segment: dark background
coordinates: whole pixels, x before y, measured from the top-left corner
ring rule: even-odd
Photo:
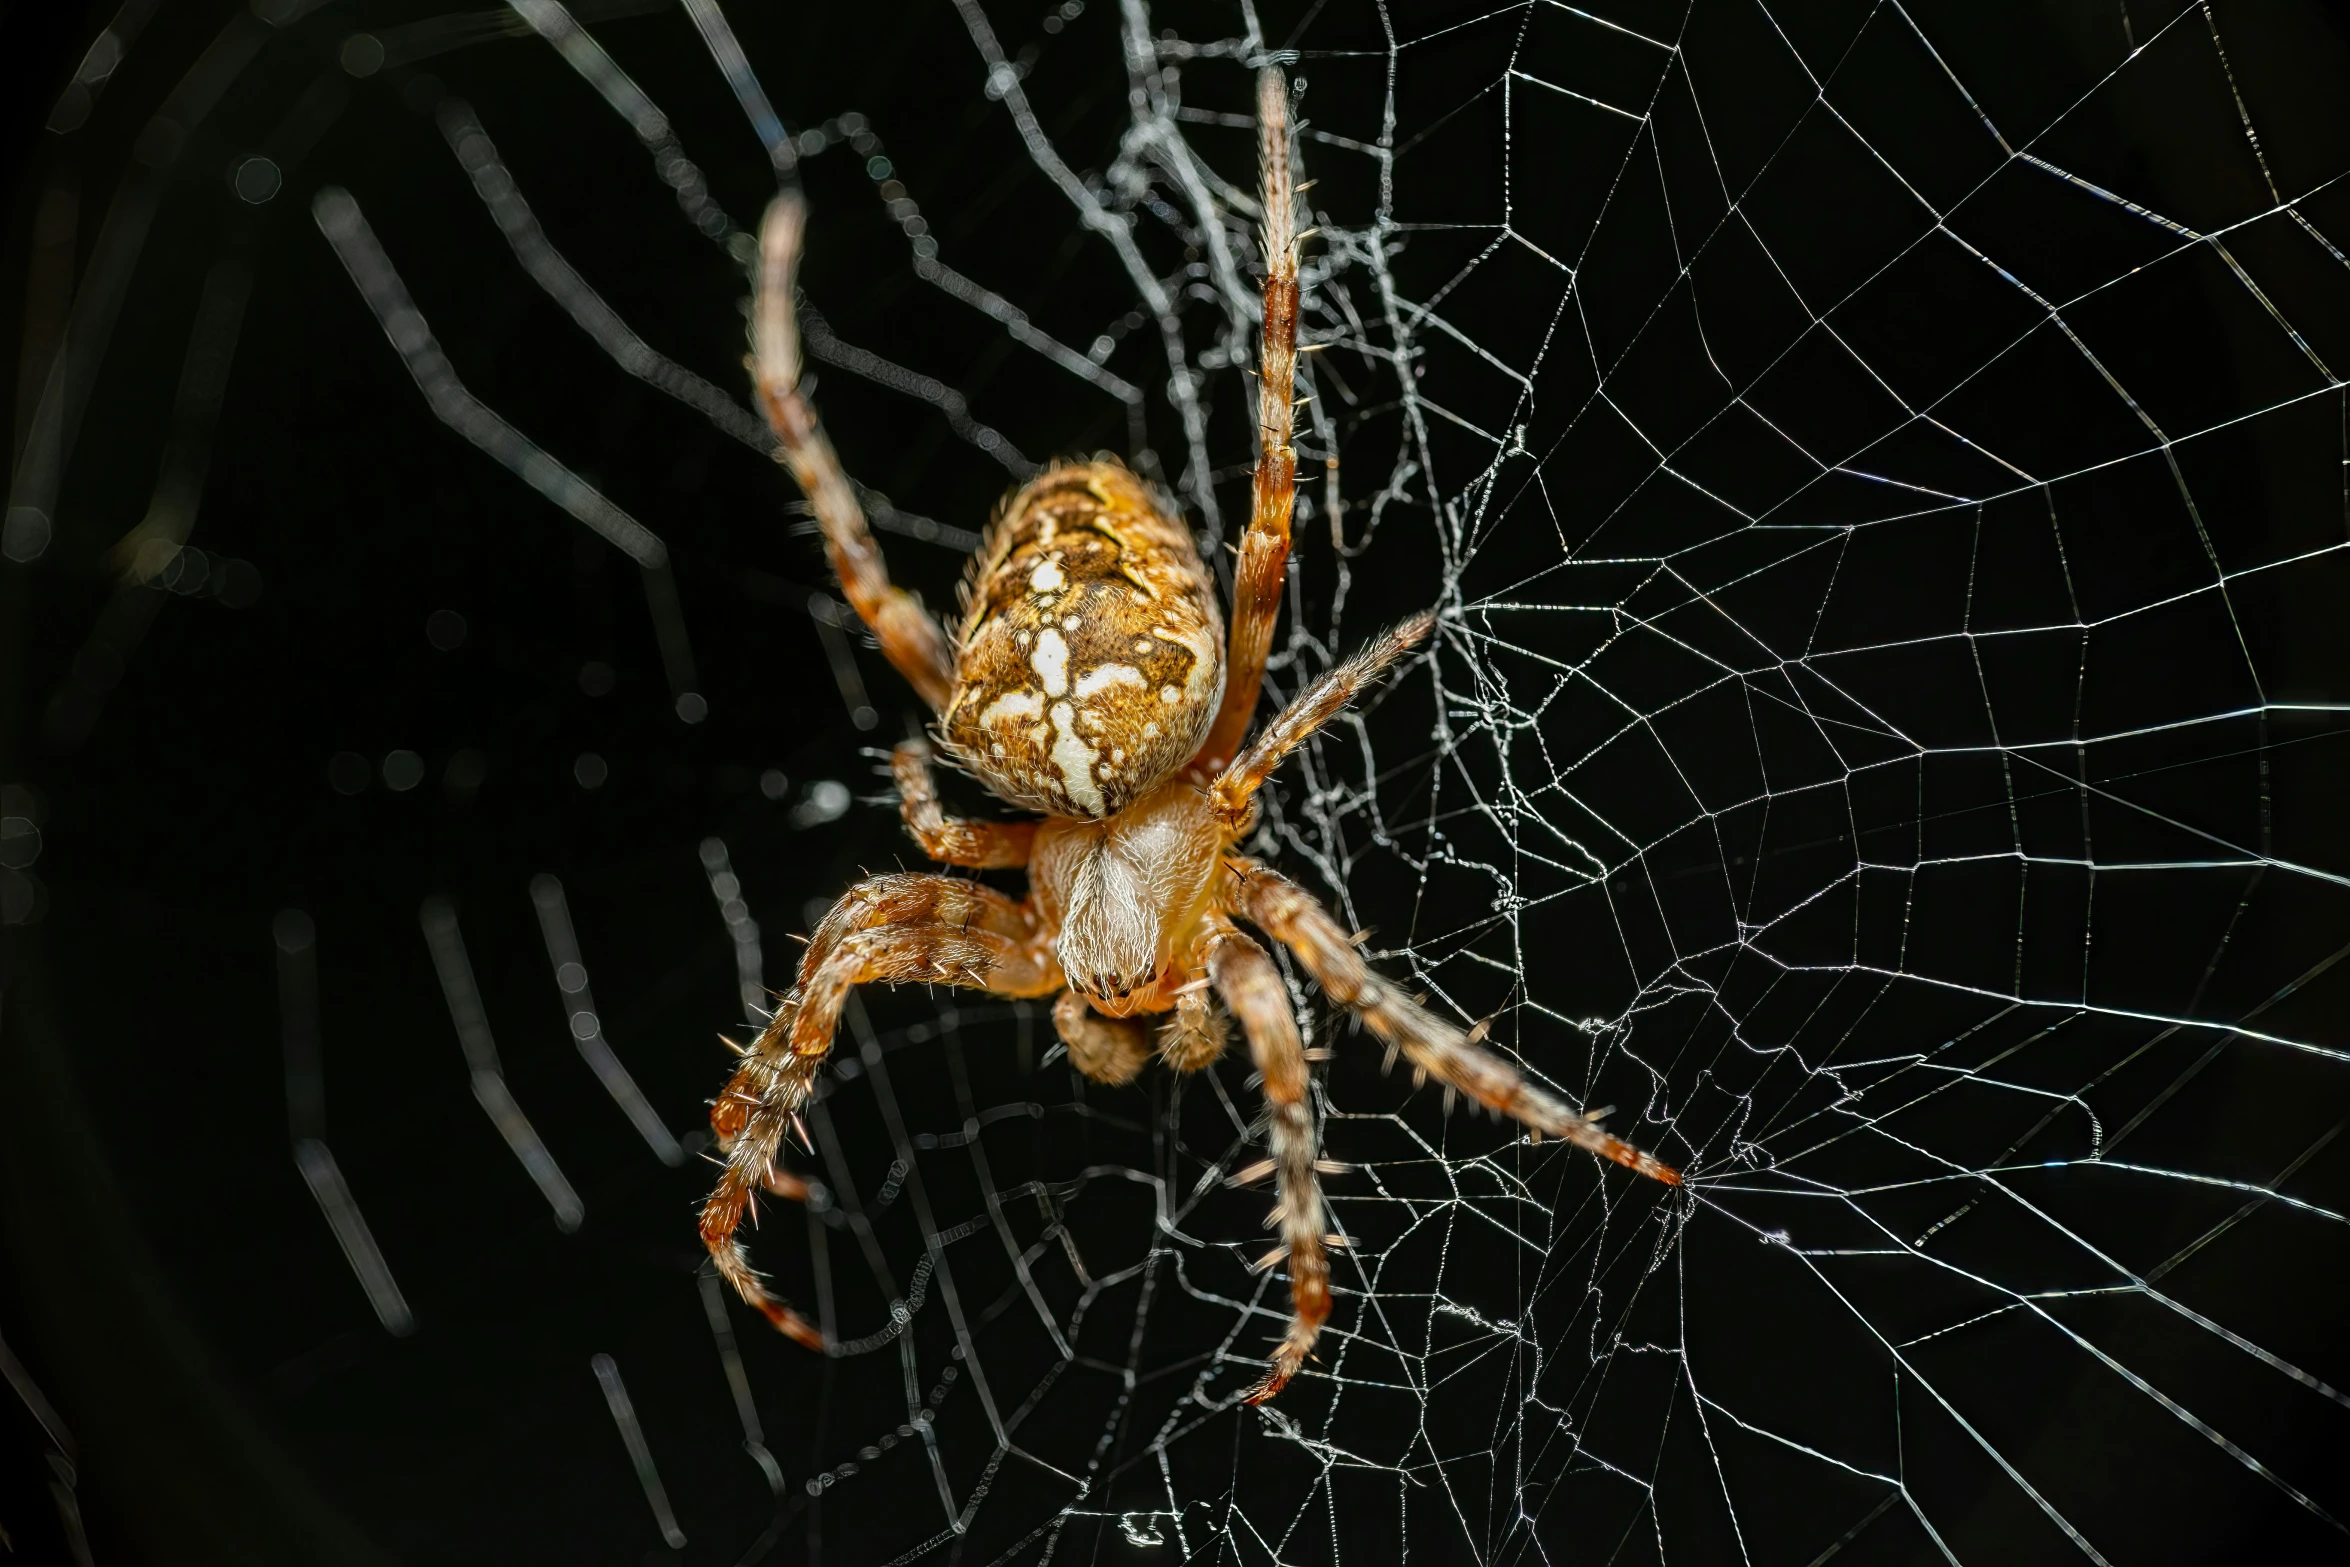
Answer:
[[[940,1560],[1149,1560],[1117,1517],[1186,1498],[1183,1538],[1207,1559],[2075,1559],[1992,1447],[2113,1560],[2339,1554],[2342,1534],[2045,1327],[1893,1344],[2015,1291],[2095,1289],[2090,1248],[2151,1267],[2225,1220],[2248,1194],[2030,1171],[2142,1117],[2127,1156],[2342,1209],[2340,1063],[2283,1049],[2203,1056],[2220,1036],[1996,1005],[2010,991],[2338,1043],[2349,868],[2329,719],[2278,710],[2232,726],[2160,727],[2264,702],[2339,699],[2344,588],[2329,558],[2096,635],[1995,645],[1966,667],[1894,648],[1943,625],[1964,583],[1976,624],[2100,621],[2344,537],[2339,392],[2180,448],[2200,536],[2080,356],[2013,355],[1945,416],[1985,444],[2079,474],[2052,492],[1776,564],[1768,528],[1715,542],[1703,509],[1657,498],[1655,450],[1628,432],[1674,430],[1677,467],[1794,525],[1888,514],[1875,494],[1784,479],[1707,362],[1817,447],[1875,415],[1766,282],[1778,268],[1870,362],[1921,378],[1983,365],[2018,309],[1981,271],[1892,262],[1899,195],[1830,137],[1781,138],[1836,70],[1836,102],[1905,177],[1945,200],[1986,176],[1980,141],[1899,31],[1864,8],[1637,18],[1710,83],[1702,123],[1661,104],[1666,218],[1586,122],[1478,93],[1514,58],[1529,73],[1640,102],[1650,65],[1579,31],[1564,51],[1530,14],[1415,50],[1398,212],[1471,222],[1506,199],[1522,234],[1578,257],[1586,312],[1560,327],[1557,277],[1511,254],[1466,276],[1447,318],[1513,352],[1545,331],[1567,342],[1546,373],[1526,463],[1505,469],[1458,542],[1408,497],[1375,524],[1369,498],[1405,435],[1366,360],[1346,448],[1353,513],[1343,559],[1311,508],[1300,521],[1301,668],[1430,598],[1449,559],[1469,599],[1613,606],[1621,644],[1571,619],[1480,612],[1449,645],[1561,755],[1611,760],[1559,781],[1405,677],[1368,730],[1380,823],[1331,814],[1305,780],[1361,783],[1350,737],[1291,780],[1276,841],[1354,856],[1334,889],[1382,949],[1412,944],[1464,1013],[1526,1050],[1582,1050],[1527,993],[1570,1015],[1610,1016],[1642,999],[1632,1039],[1585,1062],[1538,1057],[1700,1176],[1677,1210],[1656,1191],[1558,1154],[1504,1154],[1526,1190],[1471,1192],[1481,1211],[1550,1227],[1544,1267],[1469,1230],[1401,1233],[1402,1203],[1345,1209],[1398,1300],[1434,1288],[1489,1319],[1530,1318],[1547,1356],[1465,1354],[1424,1398],[1392,1390],[1403,1368],[1352,1349],[1344,1388],[1304,1381],[1281,1412],[1351,1455],[1328,1469],[1228,1408],[1186,1407],[1202,1368],[1228,1398],[1272,1320],[1239,1320],[1260,1197],[1218,1193],[1182,1216],[1205,1246],[1156,1251],[1147,1173],[1188,1192],[1247,1161],[1245,1066],[1118,1096],[1039,1062],[1043,1013],[917,994],[869,998],[871,1047],[826,1101],[895,1292],[846,1226],[825,1243],[845,1334],[870,1331],[926,1253],[997,1193],[1023,1246],[1064,1225],[1097,1279],[1044,1285],[1074,1362],[1040,1333],[1003,1256],[953,1254],[995,1401],[1038,1399],[1021,1444],[1097,1490],[1001,1464],[934,1295],[896,1353],[820,1362],[734,1319],[783,1489],[743,1449],[694,1283],[696,1163],[651,1158],[563,1038],[525,886],[563,878],[609,1038],[682,1133],[724,1073],[734,958],[695,846],[722,836],[780,979],[812,899],[909,860],[871,753],[914,722],[909,694],[860,638],[861,731],[808,594],[823,584],[779,474],[613,368],[514,266],[434,128],[434,103],[462,95],[496,138],[548,232],[655,346],[732,389],[741,276],[679,219],[642,148],[536,39],[489,39],[361,75],[340,64],[344,40],[428,18],[424,7],[337,6],[263,40],[184,134],[150,122],[241,6],[165,5],[70,135],[42,128],[106,11],[8,11],[1,361],[42,364],[110,223],[154,210],[57,504],[55,540],[32,566],[0,564],[0,782],[23,785],[41,824],[36,901],[0,951],[0,1333],[71,1432],[71,1462],[12,1399],[0,1525],[27,1560],[67,1559],[58,1491],[101,1562],[665,1559],[587,1363],[622,1368],[696,1560],[891,1560],[939,1527],[911,1407],[935,1408],[954,1495],[987,1497]],[[945,254],[1080,348],[1132,304],[1109,253],[1023,153],[945,1],[731,9],[788,126],[861,112]],[[2019,175],[1968,208],[2000,263],[2060,299],[2115,281],[2072,313],[2174,437],[2308,390],[2305,366],[2221,263],[2128,278],[2175,243],[2096,199]],[[1132,449],[1126,407],[921,283],[860,153],[818,155],[807,294],[843,337],[949,383],[1028,457]],[[637,571],[431,418],[309,216],[325,185],[350,190],[467,386],[667,540],[707,718],[681,722]],[[2044,155],[2216,227],[2260,210],[2213,50],[2191,25],[2069,118]],[[2178,1314],[2093,1296],[2052,1306],[2064,1321],[2341,1517],[2339,1396],[2311,1391]],[[1710,705],[1688,650],[1750,661],[1682,600],[1605,559],[1683,550],[1730,619],[1799,648],[1884,650],[1833,666],[1844,691],[1937,752],[1822,795],[1813,739]],[[2273,1202],[2171,1276],[2173,1296],[2337,1389],[2340,1226]],[[289,1153],[271,919],[286,907],[318,929],[327,1137],[414,1311],[403,1340],[374,1322]],[[251,270],[192,542],[209,590],[122,589],[108,551],[146,512],[174,430],[189,324],[222,257]],[[1951,69],[2002,127],[2036,126],[2115,69],[2128,45],[2108,7],[1969,7],[1921,16]],[[2221,8],[2236,85],[2287,190],[2350,170],[2341,36],[2314,8]],[[929,407],[819,365],[820,403],[851,470],[909,514],[974,530],[1012,477]],[[579,1188],[589,1217],[563,1235],[467,1093],[418,902],[457,905],[514,1091]],[[1368,1048],[1330,1067],[1335,1154],[1430,1200],[1508,1137],[1382,1076]],[[1055,142],[1086,172],[1128,124],[1113,8],[992,15]],[[674,14],[608,17],[596,34],[675,118],[724,208],[751,223],[772,178]],[[1764,905],[1856,861],[1930,863],[1763,942],[1792,966],[1681,962],[1724,866]],[[1531,897],[1559,874],[1452,792],[1536,789],[1529,811],[1604,845],[1606,823],[1644,852],[1498,932],[1480,863]],[[1374,12],[1290,7],[1317,124],[1374,135],[1386,60]],[[1994,1201],[1932,1268],[1797,1262],[1768,1232],[1866,1252],[1966,1204],[1918,1152],[2000,1165],[2047,1223]],[[2270,298],[2336,370],[2350,360],[2344,274],[2268,221],[2229,241]],[[2006,741],[2144,727],[2104,775],[2128,797],[1967,754],[1987,707]],[[2278,863],[2069,881],[1974,868],[2013,831],[2050,865],[2226,858],[2236,844]],[[1470,426],[1512,418],[1514,391],[1432,335],[1421,390]],[[1228,537],[1242,503],[1248,436],[1237,371],[1212,369],[1210,447]],[[1148,393],[1146,433],[1180,483],[1165,364],[1148,327],[1121,337],[1108,365]],[[1654,717],[1655,753],[1576,688],[1544,706],[1548,661],[1589,661]],[[1490,242],[1483,230],[1410,234],[1401,292],[1427,300]],[[1696,155],[1752,226],[1729,223],[1694,263],[1703,342],[1671,303],[1688,236],[1709,230]],[[2000,488],[1952,447],[1888,445],[1867,464],[1964,494]],[[1643,826],[1676,785],[1728,801],[1759,763],[1775,812]],[[1880,1485],[1734,1430],[1728,1411],[1899,1473],[1916,1510]],[[1317,205],[1359,223],[1376,197],[1366,163],[1309,151]],[[963,562],[951,546],[886,535],[893,570],[948,603]],[[805,1226],[770,1220],[757,1259],[798,1300],[816,1289]],[[1934,1072],[2009,1077],[2057,1106],[1865,1064],[1936,1046]],[[1452,494],[1490,456],[1449,425],[1427,436]],[[1805,966],[1883,966],[1942,983],[1863,993]],[[1245,73],[1194,67],[1186,100],[1238,115]],[[908,1139],[990,1119],[985,1166]],[[1244,129],[1195,122],[1196,145],[1245,181]],[[272,199],[241,199],[233,172],[257,151],[283,171]],[[1844,1135],[1841,1095],[1918,1105]],[[1223,11],[1155,13],[1186,39],[1226,36]],[[1518,1410],[1556,1406],[1593,1436],[1580,1452]],[[2338,244],[2350,223],[2339,189],[2305,211]],[[1710,986],[1718,1005],[1659,995],[1660,975]],[[807,809],[821,782],[846,783],[845,815]],[[354,794],[331,783],[340,753],[366,760]]]

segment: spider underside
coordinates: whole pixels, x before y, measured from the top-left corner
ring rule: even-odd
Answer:
[[[1283,982],[1267,950],[1235,923],[1241,918],[1286,946],[1326,994],[1422,1073],[1531,1128],[1673,1185],[1678,1172],[1605,1131],[1370,970],[1339,924],[1302,887],[1234,849],[1254,821],[1253,794],[1285,757],[1434,628],[1433,613],[1407,620],[1325,675],[1247,742],[1283,589],[1295,475],[1292,435],[1298,244],[1286,82],[1269,66],[1257,82],[1265,256],[1259,455],[1250,523],[1238,551],[1229,635],[1189,533],[1168,504],[1114,459],[1054,466],[1007,499],[976,557],[955,639],[890,580],[851,486],[801,386],[792,283],[806,224],[798,192],[779,195],[763,222],[752,369],[779,451],[811,505],[845,596],[938,718],[939,744],[998,796],[1042,821],[969,821],[946,816],[933,789],[931,744],[908,740],[892,759],[906,825],[932,860],[962,868],[1027,867],[1030,895],[1020,901],[973,881],[916,872],[875,876],[849,889],[816,929],[790,990],[714,1105],[711,1119],[726,1157],[700,1229],[721,1274],[784,1334],[821,1351],[822,1331],[764,1288],[734,1235],[756,1192],[804,1194],[777,1157],[828,1051],[849,990],[866,982],[950,984],[1017,998],[1056,995],[1054,1025],[1078,1071],[1106,1085],[1130,1082],[1155,1054],[1181,1072],[1218,1060],[1227,1038],[1211,994],[1238,1022],[1263,1085],[1279,1247],[1291,1281],[1291,1321],[1250,1401],[1270,1399],[1300,1370],[1329,1314],[1329,1245],[1308,1089],[1310,1067]]]

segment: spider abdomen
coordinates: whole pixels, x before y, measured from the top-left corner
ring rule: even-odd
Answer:
[[[941,740],[958,759],[1008,802],[1048,814],[1093,819],[1110,816],[1188,762],[1206,737],[1224,690],[1223,621],[1189,532],[1141,480],[1114,460],[1053,467],[1009,497],[975,560],[959,636],[954,691],[939,721]]]

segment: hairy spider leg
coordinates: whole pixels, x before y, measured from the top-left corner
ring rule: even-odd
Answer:
[[[901,743],[892,754],[892,771],[899,791],[903,820],[928,857],[941,863],[966,868],[1011,868],[1026,865],[1035,830],[1034,822],[962,819],[946,816],[937,797],[932,766],[933,753],[927,741],[914,739]],[[778,1163],[772,1164],[762,1184],[769,1194],[795,1201],[807,1201],[810,1183]]]
[[[1308,1100],[1309,1068],[1287,992],[1269,955],[1262,946],[1224,921],[1207,942],[1209,972],[1217,990],[1240,1023],[1262,1082],[1277,1197],[1268,1225],[1279,1233],[1281,1244],[1272,1257],[1285,1258],[1290,1279],[1291,1319],[1267,1373],[1246,1396],[1249,1403],[1262,1403],[1278,1394],[1297,1373],[1317,1340],[1331,1309],[1325,1204],[1317,1173],[1317,1141]]]
[[[953,658],[944,631],[911,593],[894,585],[850,481],[809,399],[801,392],[802,364],[793,295],[794,277],[804,241],[807,210],[802,195],[791,190],[770,203],[761,227],[761,261],[753,322],[753,371],[761,406],[781,445],[781,456],[813,510],[823,533],[828,559],[849,603],[878,639],[883,652],[934,712],[945,710],[953,687]]]
[[[1426,1072],[1493,1108],[1668,1184],[1679,1184],[1679,1173],[1603,1130],[1531,1084],[1509,1064],[1377,979],[1331,917],[1304,890],[1257,863],[1235,856],[1227,860],[1232,880],[1218,898],[1294,950],[1325,991]],[[1273,1398],[1294,1378],[1317,1339],[1330,1310],[1325,1206],[1317,1177],[1317,1149],[1305,1100],[1307,1063],[1279,976],[1263,949],[1217,916],[1204,945],[1216,989],[1242,1024],[1263,1081],[1279,1197],[1274,1212],[1291,1278],[1292,1318],[1265,1377],[1246,1395],[1252,1404]],[[1233,835],[1245,831],[1254,794],[1285,758],[1432,631],[1436,616],[1426,612],[1394,627],[1324,675],[1274,718],[1216,779],[1209,791],[1215,810]]]
[[[932,747],[923,739],[910,739],[897,745],[892,755],[892,773],[900,795],[901,813],[907,828],[929,858],[944,864],[973,869],[1017,868],[1027,865],[1036,830],[1036,822],[961,819],[947,816],[938,799],[934,780]]]
[[[1399,623],[1340,664],[1333,667],[1272,720],[1215,781],[1211,790],[1217,811],[1236,832],[1247,816],[1253,795],[1291,751],[1347,708],[1361,691],[1378,680],[1389,667],[1426,637],[1437,621],[1434,611],[1428,611]]]
[[[1034,908],[981,885],[934,875],[903,873],[874,877],[850,889],[820,924],[801,963],[796,983],[712,1107],[711,1124],[725,1151],[722,1174],[703,1211],[699,1229],[720,1274],[779,1330],[813,1350],[826,1348],[821,1330],[766,1289],[734,1236],[758,1189],[776,1179],[776,1158],[831,1046],[840,1011],[852,987],[870,982],[948,984],[1019,998],[1050,994],[1064,983]]]
[[[1420,1070],[1493,1110],[1511,1116],[1538,1133],[1561,1138],[1642,1175],[1670,1185],[1681,1185],[1680,1172],[1610,1133],[1529,1081],[1519,1070],[1451,1024],[1425,1010],[1369,968],[1341,927],[1308,892],[1265,865],[1234,855],[1226,861],[1240,881],[1237,903],[1244,916],[1293,951],[1330,999],[1348,1008],[1377,1036],[1400,1051]]]
[[[1288,114],[1288,89],[1281,70],[1268,66],[1258,74],[1261,197],[1267,278],[1264,286],[1259,394],[1259,456],[1255,471],[1251,517],[1236,563],[1226,683],[1218,714],[1193,766],[1200,777],[1220,771],[1238,751],[1253,719],[1282,597],[1291,533],[1296,457],[1292,447],[1297,318],[1299,300],[1296,195]]]

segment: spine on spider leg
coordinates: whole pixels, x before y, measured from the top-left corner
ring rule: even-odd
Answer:
[[[1331,999],[1352,1010],[1375,1035],[1401,1050],[1419,1069],[1495,1111],[1512,1117],[1539,1133],[1558,1137],[1644,1176],[1669,1185],[1681,1185],[1680,1172],[1613,1135],[1527,1080],[1515,1067],[1424,1009],[1367,967],[1339,925],[1303,889],[1261,864],[1235,858],[1230,864],[1241,879],[1240,904],[1247,917],[1292,949]]]
[[[734,1237],[761,1188],[773,1189],[774,1162],[786,1135],[794,1130],[831,1044],[843,1004],[852,987],[867,982],[989,985],[1006,994],[1038,994],[1059,986],[1059,971],[1037,956],[1032,923],[1019,905],[985,887],[934,876],[902,874],[869,879],[846,892],[819,924],[803,957],[793,989],[750,1047],[712,1111],[711,1125],[726,1150],[721,1176],[703,1211],[700,1232],[720,1274],[779,1330],[812,1348],[825,1348],[822,1332],[765,1290]]]
[[[1299,239],[1295,216],[1296,196],[1289,135],[1287,87],[1279,68],[1267,67],[1259,76],[1261,191],[1266,276],[1263,304],[1259,398],[1260,452],[1254,481],[1252,524],[1243,549],[1256,544],[1279,553],[1269,555],[1270,590],[1277,597],[1289,543],[1295,479],[1294,424],[1295,349],[1300,293],[1298,277]]]
[[[1256,492],[1260,517],[1287,539],[1290,499],[1285,485],[1278,494],[1268,485],[1266,469],[1277,454],[1288,477],[1294,479],[1294,456],[1288,445],[1292,434],[1300,236],[1296,222],[1296,185],[1288,119],[1288,88],[1280,69],[1268,66],[1259,74],[1260,198],[1263,209],[1263,243],[1267,273],[1263,304],[1261,456]]]
[[[797,990],[776,1012],[715,1104],[711,1116],[712,1128],[725,1152],[722,1174],[705,1205],[700,1222],[700,1234],[721,1277],[777,1329],[804,1346],[820,1352],[827,1348],[820,1329],[767,1290],[735,1237],[742,1219],[753,1210],[754,1192],[770,1183],[781,1142],[807,1097],[822,1055],[801,1055],[787,1048],[800,1005]]]
[[[1260,671],[1269,653],[1285,582],[1286,562],[1290,549],[1296,461],[1293,438],[1294,343],[1299,295],[1293,246],[1284,263],[1274,265],[1265,287],[1259,407],[1260,450],[1254,476],[1251,525],[1243,538],[1236,567],[1231,668]],[[1253,715],[1258,684],[1250,681],[1242,719]]]
[[[1316,1343],[1331,1308],[1325,1205],[1318,1178],[1317,1145],[1309,1102],[1310,1069],[1286,992],[1268,955],[1256,943],[1225,924],[1209,942],[1207,969],[1216,988],[1241,1024],[1259,1073],[1268,1119],[1269,1168],[1276,1176],[1278,1199],[1269,1223],[1279,1232],[1282,1245],[1264,1261],[1286,1258],[1291,1286],[1292,1318],[1266,1375],[1246,1397],[1259,1404],[1277,1395],[1296,1375]]]
[[[774,1186],[778,1156],[787,1133],[797,1132],[804,1144],[798,1113],[812,1093],[815,1079],[829,1050],[833,1019],[809,1017],[811,992],[868,906],[850,894],[822,922],[803,958],[796,982],[751,1045],[742,1049],[742,1062],[712,1107],[711,1127],[724,1153],[722,1173],[703,1210],[699,1231],[721,1277],[778,1330],[819,1353],[827,1347],[820,1329],[767,1290],[735,1236],[744,1217],[755,1216],[755,1192]]]
[[[1273,1368],[1248,1398],[1252,1404],[1270,1399],[1297,1374],[1316,1342],[1330,1311],[1329,1265],[1326,1250],[1326,1214],[1315,1170],[1315,1142],[1306,1095],[1303,1056],[1298,1057],[1280,1085],[1268,1069],[1264,1087],[1269,1113],[1268,1143],[1276,1168],[1280,1196],[1270,1221],[1279,1233],[1291,1283],[1293,1321],[1275,1351]]]

